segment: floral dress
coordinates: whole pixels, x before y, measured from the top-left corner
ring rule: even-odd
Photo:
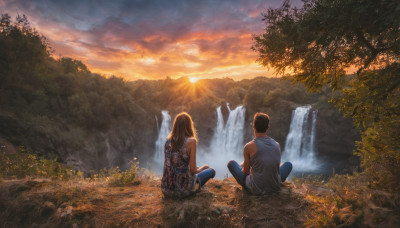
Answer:
[[[186,151],[186,143],[188,138],[186,138],[182,146],[179,150],[172,150],[171,140],[167,140],[165,144],[164,151],[165,158],[163,172],[163,176],[161,182],[161,189],[164,195],[170,197],[183,197],[191,195],[195,193],[200,187],[199,181],[196,174],[191,174],[189,168],[189,164],[190,158]]]

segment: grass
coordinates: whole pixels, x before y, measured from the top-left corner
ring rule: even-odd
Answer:
[[[0,209],[6,209],[0,217],[7,218],[20,214],[25,215],[32,221],[43,222],[47,221],[53,225],[71,226],[76,223],[81,225],[96,226],[100,224],[128,226],[139,223],[144,226],[166,224],[170,226],[277,226],[285,225],[289,226],[330,227],[356,227],[371,226],[396,227],[400,222],[400,195],[371,189],[366,173],[355,173],[351,175],[335,175],[328,180],[322,177],[311,176],[295,178],[293,182],[285,183],[284,191],[279,195],[259,197],[244,194],[234,180],[210,181],[198,196],[182,200],[164,199],[161,193],[159,180],[146,176],[139,177],[139,173],[143,171],[135,158],[130,161],[129,169],[123,171],[118,168],[104,169],[84,179],[82,173],[59,163],[54,159],[42,158],[21,148],[17,154],[6,154],[0,151],[0,191],[5,194],[0,203]],[[29,225],[22,220],[16,220],[14,224]],[[13,225],[4,223],[0,226]],[[44,218],[37,218],[38,214]],[[52,217],[47,220],[43,217]]]
[[[398,225],[400,221],[400,196],[397,194],[391,194],[387,192],[377,190],[369,188],[368,176],[364,173],[355,173],[351,175],[335,175],[327,181],[323,181],[318,177],[311,177],[295,179],[295,184],[303,186],[306,190],[304,197],[311,202],[310,207],[310,216],[304,224],[305,226],[316,227],[362,227],[366,226],[375,227],[392,227]]]
[[[183,199],[176,199],[164,198],[160,191],[160,179],[134,175],[129,175],[130,171],[118,172],[117,185],[110,181],[115,174],[113,170],[105,170],[95,178],[72,179],[67,181],[52,179],[30,179],[4,180],[0,185],[0,209],[6,209],[0,211],[0,227],[30,226],[35,223],[40,226],[55,227],[70,227],[76,224],[80,227],[242,227],[273,227],[277,226],[290,227],[363,227],[367,226],[376,227],[399,227],[399,206],[400,199],[390,193],[372,190],[365,185],[362,173],[352,176],[336,176],[326,183],[318,181],[308,182],[301,179],[302,183],[292,182],[285,183],[280,194],[261,196],[254,196],[244,193],[233,178],[222,180],[210,180],[196,196]],[[136,181],[140,181],[141,185],[134,185],[130,182],[124,182],[134,176]],[[137,165],[132,165],[131,170],[137,170]],[[122,178],[125,174],[131,177]]]
[[[72,166],[66,166],[56,161],[56,159],[51,159],[40,157],[36,154],[26,151],[22,146],[17,153],[11,154],[7,154],[0,150],[0,183],[2,179],[19,179],[27,177],[32,178],[50,178],[55,180],[66,181],[73,179],[83,179],[83,173],[77,170],[74,170]],[[120,187],[140,184],[139,177],[139,163],[136,158],[129,161],[129,169],[122,171],[118,167],[107,169],[103,169],[96,173],[90,176],[89,181],[102,180],[106,181],[111,186]]]
[[[61,180],[68,180],[72,178],[80,178],[83,176],[82,172],[73,169],[72,166],[65,166],[58,162],[54,159],[50,159],[41,157],[33,153],[27,152],[24,147],[20,147],[17,153],[10,154],[0,151],[0,177],[4,179],[20,178],[31,177],[31,178],[42,177],[51,178]]]

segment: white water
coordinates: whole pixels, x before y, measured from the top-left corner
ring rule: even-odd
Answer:
[[[205,164],[207,164],[216,170],[216,178],[221,179],[228,175],[227,163],[231,160],[235,160],[240,164],[243,160],[243,144],[245,113],[245,109],[243,106],[239,106],[232,110],[230,109],[228,104],[229,115],[226,124],[221,111],[221,107],[217,107],[217,122],[213,137],[210,143],[208,150],[206,151],[200,149],[197,154],[198,166]]]
[[[155,143],[155,150],[156,148],[154,159],[156,167],[154,168],[162,168],[164,161],[164,147],[166,140],[166,138],[171,130],[171,118],[167,110],[162,110],[161,115],[162,113],[162,122],[158,133],[158,137]],[[158,121],[157,123],[157,128],[158,126]],[[156,119],[157,121],[157,116]]]
[[[314,171],[318,169],[317,161],[315,157],[315,138],[317,111],[312,111],[312,120],[310,125],[309,116],[311,108],[311,104],[306,106],[298,107],[293,111],[292,118],[288,135],[286,139],[285,149],[284,149],[282,158],[282,162],[289,161],[293,164],[293,170],[300,172],[309,171]]]

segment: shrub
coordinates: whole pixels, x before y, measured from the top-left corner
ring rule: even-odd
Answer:
[[[79,171],[73,170],[72,167],[67,167],[61,164],[54,159],[47,159],[39,157],[35,154],[27,151],[22,147],[20,147],[17,153],[11,154],[7,154],[4,152],[0,151],[0,177],[5,178],[13,178],[36,177],[45,177],[57,179],[62,180],[68,180],[73,177],[82,177],[82,173]]]
[[[121,187],[123,186],[136,185],[140,183],[138,179],[139,166],[139,162],[135,160],[137,159],[136,158],[132,158],[134,159],[129,161],[130,168],[123,172],[117,166],[116,168],[111,170],[110,173],[110,177],[107,177],[110,186]],[[105,174],[104,170],[102,173]]]

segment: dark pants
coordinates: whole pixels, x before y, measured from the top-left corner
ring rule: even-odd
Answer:
[[[209,179],[214,178],[216,173],[214,169],[210,168],[206,169],[197,174],[199,180],[202,187]]]
[[[238,183],[244,187],[247,190],[245,182],[246,176],[242,171],[242,168],[236,161],[232,160],[229,162],[228,162],[227,166],[229,170]],[[280,174],[282,182],[284,182],[290,173],[292,169],[292,164],[289,162],[284,162],[280,167]]]

